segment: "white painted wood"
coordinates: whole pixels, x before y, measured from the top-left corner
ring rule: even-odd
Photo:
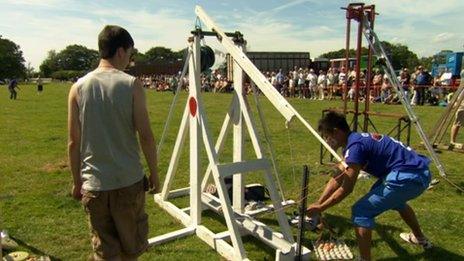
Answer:
[[[154,200],[159,206],[165,210],[172,216],[177,220],[187,227],[191,225],[191,219],[189,215],[188,215],[176,206],[170,202],[162,200],[161,196],[160,194],[156,194],[155,196],[154,194]]]
[[[175,104],[176,106],[177,101],[183,82],[182,80],[179,80],[175,91],[175,94],[170,106],[168,115],[165,121],[166,125],[165,123],[162,134],[157,147],[157,155],[160,155],[161,150],[164,144],[165,139],[166,137],[169,124],[172,118],[172,113],[173,115]],[[185,62],[179,79],[183,79],[186,75],[189,64],[188,62]],[[186,61],[189,61],[192,49],[190,45],[188,48]]]
[[[189,195],[190,191],[190,187],[184,187],[186,188],[182,188],[169,191],[168,195],[168,199],[171,199],[184,196]]]
[[[200,165],[200,145],[202,133],[200,125],[200,109],[199,111],[200,104],[199,100],[200,88],[200,40],[199,36],[194,36],[193,50],[189,64],[189,101],[195,98],[196,105],[195,116],[192,112],[191,104],[189,104],[190,112],[190,126],[189,130],[190,138],[190,208],[190,216],[194,227],[201,223],[201,196]]]
[[[197,227],[196,232],[197,236],[218,252],[223,257],[228,260],[240,260],[241,258],[239,257],[237,258],[234,253],[234,248],[228,243],[225,240],[221,239],[216,239],[214,233],[204,226],[201,225]]]
[[[276,255],[275,260],[278,261],[292,261],[296,260],[295,257],[295,252],[291,253],[283,254],[280,250],[276,250]],[[306,248],[302,248],[302,259],[300,260],[305,261],[312,260],[311,257],[311,252],[310,250]],[[295,248],[296,250],[296,247]]]
[[[331,148],[319,134],[291,105],[269,82],[266,78],[254,65],[244,53],[233,44],[233,43],[205,12],[198,4],[195,9],[196,15],[200,18],[207,28],[218,33],[221,38],[221,45],[230,53],[233,58],[274,106],[283,116],[289,123],[295,115],[305,126],[338,161],[342,161],[340,156]]]
[[[280,227],[285,238],[287,240],[291,243],[295,242],[291,233],[291,229],[286,217],[285,213],[283,212],[281,204],[282,200],[278,192],[269,167],[269,169],[265,171],[265,175],[266,185],[268,189],[272,203],[277,210],[276,214]],[[263,154],[256,130],[255,124],[249,112],[251,110],[245,109],[247,110],[243,110],[243,116],[247,126],[257,158],[262,158]],[[248,104],[243,97],[238,97],[240,104],[243,108],[249,108]]]
[[[246,255],[237,225],[233,220],[233,211],[230,199],[227,193],[227,190],[224,181],[220,176],[217,166],[218,163],[216,151],[212,145],[211,136],[209,132],[209,125],[204,112],[203,103],[199,102],[199,117],[201,118],[202,126],[203,141],[205,145],[205,150],[208,156],[210,162],[214,163],[212,167],[212,175],[214,179],[217,189],[218,194],[221,201],[221,205],[225,220],[229,231],[231,235],[232,246],[234,246],[235,256],[245,259]],[[198,98],[201,102],[201,97]]]
[[[178,164],[181,154],[182,149],[184,144],[187,132],[189,112],[188,102],[185,107],[180,126],[176,140],[171,158],[168,169],[164,184],[161,193],[163,200],[168,200],[168,192],[170,188],[176,172],[177,170]]]
[[[242,94],[242,90],[240,86],[242,70],[245,70],[271,102],[289,122],[297,113],[293,108],[272,86],[248,59],[241,50],[232,45],[228,47],[229,39],[223,34],[221,43],[228,49],[237,48],[230,52],[235,59],[236,92],[221,129],[221,133],[214,147],[200,91],[200,79],[199,36],[195,36],[189,63],[189,99],[194,98],[196,102],[196,114],[192,115],[188,100],[185,112],[189,118],[190,150],[190,187],[170,191],[170,185],[173,179],[178,159],[187,128],[187,122],[184,126],[183,131],[179,131],[176,144],[170,164],[170,171],[163,188],[163,193],[154,196],[155,202],[189,229],[172,232],[158,237],[150,242],[163,242],[180,237],[189,233],[195,229],[196,234],[224,257],[231,260],[247,260],[241,236],[246,233],[252,234],[267,244],[278,249],[279,256],[286,256],[294,252],[294,244],[286,218],[282,210],[279,196],[270,172],[270,162],[263,158],[262,152],[255,126],[249,110],[249,106]],[[273,231],[264,224],[253,219],[249,216],[240,214],[243,210],[243,173],[264,169],[266,181],[277,215],[282,234]],[[219,213],[223,214],[227,225],[228,231],[215,234],[201,224],[201,212],[204,207],[208,207]],[[218,154],[222,149],[230,122],[234,121],[234,151],[232,163],[218,164]],[[244,160],[244,126],[247,127],[257,159],[249,161]],[[228,173],[236,173],[234,181],[237,198],[233,199],[235,207],[234,211],[223,179]],[[202,140],[208,157],[209,167],[203,182],[200,182],[200,144]],[[172,197],[180,196],[190,194],[190,206],[182,210],[165,199]],[[208,173],[212,173],[218,194],[217,198],[200,190],[206,185]],[[214,24],[213,29],[219,33],[218,29]],[[230,240],[230,245],[225,239]]]
[[[240,229],[242,235],[246,234],[251,235],[259,239],[265,243],[269,246],[275,249],[283,248],[283,253],[288,253],[292,252],[295,247],[295,243],[291,243],[287,241],[281,233],[274,231],[265,224],[259,221],[254,219],[248,215],[242,215],[238,213],[235,213],[235,221],[238,225]],[[217,208],[220,204],[220,199],[209,194],[203,192],[203,202],[208,201],[208,206],[212,206],[210,209],[221,215],[221,208]],[[306,248],[303,248],[304,251],[310,251]]]
[[[237,108],[236,108],[233,120],[233,162],[242,162],[244,158],[244,131],[242,111],[244,108],[241,107],[239,103],[236,103]],[[233,200],[232,198],[234,212],[243,213],[245,204],[244,189],[245,185],[242,173],[244,171],[237,171],[233,177]],[[236,96],[243,96],[243,71],[239,65],[234,61],[233,66],[233,76],[234,92]],[[237,46],[238,48],[243,50],[242,46]],[[220,172],[221,176],[223,173],[221,170]]]
[[[240,66],[250,77],[259,87],[272,104],[280,111],[287,121],[290,121],[294,115],[294,110],[288,107],[288,103],[269,82],[262,74],[253,64],[249,59],[225,34],[213,21],[204,11],[200,6],[196,6],[195,10],[196,14],[201,20],[205,25],[209,29],[219,34],[222,40],[221,41],[222,46],[232,55],[234,59]]]
[[[237,223],[239,223],[241,227],[249,231],[251,235],[259,239],[263,242],[275,249],[280,249],[283,253],[287,253],[291,252],[293,247],[293,243],[286,240],[276,235],[274,231],[265,224],[247,216],[242,216],[236,218]]]
[[[264,213],[271,212],[275,210],[275,207],[271,204],[269,204],[259,209],[248,211],[245,212],[245,214],[254,217],[252,216],[257,216]],[[285,207],[296,204],[295,203],[295,201],[293,200],[286,200],[281,203],[282,207]]]
[[[231,102],[228,112],[225,117],[222,127],[215,146],[216,154],[218,154],[222,152],[231,122],[231,117],[232,119],[235,112],[235,108],[236,98],[234,97]],[[210,162],[203,178],[202,184],[201,189],[202,187],[202,191],[204,191],[210,176],[212,172],[211,170],[212,166],[212,163]]]
[[[195,228],[193,227],[187,227],[182,229],[168,233],[158,236],[148,239],[149,246],[154,246],[162,244],[172,240],[178,239],[189,235],[195,234]]]
[[[282,233],[287,241],[294,244],[294,240],[289,223],[286,216],[281,204],[282,200],[279,193],[278,194],[277,189],[270,170],[266,170],[265,173],[265,177],[266,183],[270,196],[272,202],[276,210],[276,214],[281,230]]]
[[[240,175],[236,173],[246,173],[256,171],[260,171],[268,169],[271,167],[271,162],[267,159],[256,159],[254,160],[250,160],[241,162],[237,162],[222,164],[220,164],[217,166],[219,170],[221,177],[227,177],[231,175],[235,175],[233,176]]]
[[[222,213],[222,209],[221,202],[218,198],[212,195],[207,193],[203,193],[202,196],[202,203],[208,207],[210,209],[216,212],[217,213]]]
[[[216,239],[228,240],[230,237],[230,233],[227,231],[222,231],[224,232],[216,233],[214,236],[215,240]]]

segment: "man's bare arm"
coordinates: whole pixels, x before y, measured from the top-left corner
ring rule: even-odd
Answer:
[[[134,124],[139,136],[140,144],[149,168],[150,173],[149,180],[151,190],[158,193],[160,188],[159,181],[157,165],[157,161],[156,146],[154,138],[150,125],[148,112],[147,110],[145,93],[139,80],[136,80],[134,85],[133,96],[133,101]]]
[[[81,128],[79,119],[78,98],[77,89],[75,85],[73,85],[69,93],[68,100],[68,155],[69,163],[73,179],[73,189],[72,194],[75,199],[81,199],[81,192],[82,182],[80,172],[80,165],[81,167],[80,156]]]
[[[332,206],[340,202],[353,191],[359,173],[363,166],[354,164],[355,165],[349,165],[346,170],[342,175],[343,179],[341,186],[336,190],[335,190],[333,194],[322,203],[320,207],[321,211],[323,211]]]
[[[345,170],[343,163],[336,164],[336,168],[332,174],[332,177],[328,182],[325,188],[318,201],[316,201],[320,204],[321,204],[326,200],[341,186],[343,179],[342,175]]]

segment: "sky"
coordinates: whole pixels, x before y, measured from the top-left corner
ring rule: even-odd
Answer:
[[[275,0],[235,0],[231,1],[217,0],[200,0],[196,1],[178,0],[163,1],[155,0],[106,0],[0,0],[0,35],[13,41],[20,46],[27,64],[29,63],[37,70],[50,50],[60,51],[70,44],[79,44],[97,50],[97,36],[105,24],[116,24],[128,29],[135,41],[135,47],[141,52],[145,52],[150,48],[156,46],[164,46],[176,51],[186,47],[186,40],[196,23],[195,5],[200,5],[223,31],[241,31],[248,43],[247,47],[248,51],[300,51],[309,52],[312,58],[329,51],[345,48],[345,34],[346,26],[345,11],[339,8],[346,5],[351,1],[343,0],[293,0],[289,1]],[[442,50],[464,51],[464,0],[385,0],[373,1],[365,0],[365,4],[375,4],[378,15],[375,21],[375,30],[380,39],[394,43],[405,44],[420,57],[432,55]],[[214,38],[207,38],[206,43],[215,49],[225,52]],[[352,23],[352,35],[356,34],[357,23]],[[354,38],[350,46],[356,45]],[[203,23],[203,30],[208,30]]]

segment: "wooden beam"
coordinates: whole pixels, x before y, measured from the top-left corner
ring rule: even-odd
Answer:
[[[246,161],[229,163],[225,164],[219,164],[218,167],[220,175],[224,178],[225,177],[239,173],[244,173],[263,170],[270,169],[271,165],[268,159],[257,159],[253,160],[250,160]]]
[[[154,246],[158,245],[177,239],[190,235],[195,234],[196,229],[193,227],[188,227],[168,233],[158,236],[151,238],[148,240],[149,246]]]

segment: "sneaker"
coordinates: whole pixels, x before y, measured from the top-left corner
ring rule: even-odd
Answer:
[[[432,181],[431,179],[430,185],[432,185],[432,186],[436,185],[441,181],[437,179],[433,179]]]
[[[419,245],[423,247],[425,249],[429,249],[433,247],[433,245],[427,238],[417,239],[414,234],[410,232],[411,233],[401,233],[400,236],[403,240],[407,242],[415,245]]]
[[[370,174],[362,170],[359,172],[358,179],[368,179],[370,178]]]
[[[454,150],[452,149],[456,149],[460,150],[463,149],[463,144],[461,143],[450,142],[449,149]]]

